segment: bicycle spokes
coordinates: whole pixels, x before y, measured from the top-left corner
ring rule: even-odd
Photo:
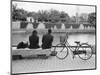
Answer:
[[[57,52],[57,53],[56,57],[60,59],[65,59],[66,58],[68,54],[68,50],[66,49],[65,45],[61,44],[58,44],[55,48],[55,49]]]
[[[81,44],[81,45],[78,50],[78,54],[81,59],[85,60],[89,59],[92,55],[92,51],[91,46],[86,43],[85,43]]]

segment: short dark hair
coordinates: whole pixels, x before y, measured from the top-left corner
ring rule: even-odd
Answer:
[[[37,34],[37,31],[35,30],[33,30],[32,34]]]
[[[52,30],[50,29],[48,29],[48,33],[52,33]]]

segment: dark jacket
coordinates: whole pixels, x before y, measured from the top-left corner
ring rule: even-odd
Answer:
[[[32,35],[29,37],[29,41],[30,43],[29,48],[33,48],[34,49],[39,48],[39,37],[36,35]]]
[[[47,49],[52,47],[53,37],[51,34],[45,34],[42,39],[42,49]]]

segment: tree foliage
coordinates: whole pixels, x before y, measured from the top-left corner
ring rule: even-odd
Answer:
[[[40,10],[36,12],[32,11],[34,12],[29,12],[21,8],[18,8],[16,4],[13,4],[12,7],[12,20],[15,21],[19,20],[20,21],[26,21],[27,17],[33,17],[35,20],[43,22],[52,23],[52,25],[51,23],[52,27],[54,27],[54,23],[53,25],[54,22],[56,26],[57,23],[61,23],[59,24],[64,23],[67,25],[66,23],[74,23],[75,25],[76,21],[76,16],[69,17],[71,16],[67,15],[69,14],[64,11],[59,11],[54,9],[46,10]],[[90,13],[88,16],[88,22],[94,25],[95,25],[96,21],[96,13],[92,12],[94,13]],[[80,16],[79,17],[80,21],[82,22],[86,22],[87,21],[84,17]]]
[[[26,21],[27,13],[28,12],[23,9],[21,9],[17,8],[17,5],[12,5],[12,20],[15,21],[17,20]]]
[[[88,22],[91,24],[95,25],[96,23],[96,13],[94,11],[92,14],[91,12],[88,16]]]
[[[17,8],[17,5],[12,5],[12,20],[14,21],[18,20],[22,21],[26,21],[27,16],[28,17],[32,17],[36,20],[40,21],[49,22],[55,23],[60,22],[69,22],[69,18],[70,18],[67,13],[66,13],[63,11],[61,11],[61,12],[57,10],[51,9],[47,11],[48,10],[40,10],[37,12],[28,12],[23,9]]]

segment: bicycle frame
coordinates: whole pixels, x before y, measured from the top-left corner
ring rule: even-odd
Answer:
[[[76,45],[75,49],[70,47],[72,46],[67,42],[69,41],[66,41],[65,46],[68,50],[70,50],[74,58],[75,55],[73,51],[76,51],[74,52],[78,51],[79,47],[81,46],[80,43]]]
[[[65,39],[64,43],[62,43],[67,49],[71,51],[72,55],[74,56],[73,50],[74,51],[78,51],[78,50],[81,45],[80,43],[76,45],[76,48],[74,49],[70,47],[72,46],[68,43],[67,39]],[[68,38],[68,34],[67,32],[65,38],[67,38]],[[68,48],[68,46],[69,46],[69,47]]]

